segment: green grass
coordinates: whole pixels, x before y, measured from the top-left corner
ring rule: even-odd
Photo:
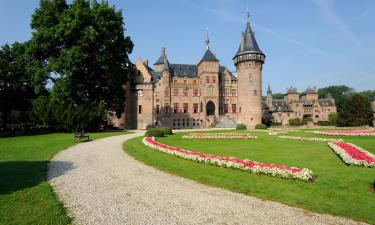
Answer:
[[[70,220],[67,216],[62,205],[57,199],[52,189],[46,180],[46,165],[55,153],[77,143],[73,141],[72,134],[62,133],[45,135],[16,137],[8,138],[0,138],[0,224],[5,224],[9,225],[16,224],[69,224]],[[125,132],[104,132],[100,133],[94,133],[90,134],[90,139],[96,139],[116,135],[125,134]]]
[[[368,191],[375,178],[375,169],[349,166],[345,165],[332,151],[325,142],[306,142],[282,139],[262,132],[249,132],[252,134],[257,135],[259,139],[223,139],[219,140],[195,139],[181,139],[182,133],[162,138],[156,138],[160,142],[185,149],[224,156],[232,156],[244,159],[250,159],[262,162],[275,163],[312,169],[315,177],[315,181],[306,183],[301,181],[286,180],[263,175],[250,174],[239,170],[216,167],[182,159],[159,152],[143,145],[140,138],[135,138],[124,143],[124,150],[136,159],[161,170],[197,181],[201,183],[231,190],[265,199],[281,202],[288,205],[300,207],[320,213],[326,213],[350,218],[375,224],[375,194]],[[375,154],[375,137],[338,137],[354,143]],[[300,131],[280,135],[311,136],[322,136]],[[237,132],[235,131],[220,131],[224,132]]]

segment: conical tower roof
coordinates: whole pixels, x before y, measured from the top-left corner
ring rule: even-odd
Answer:
[[[239,48],[236,54],[236,56],[239,55],[244,52],[255,52],[262,53],[261,49],[259,47],[254,34],[251,28],[250,23],[249,16],[249,12],[247,12],[247,19],[246,28],[244,32],[242,32],[241,36],[241,40]]]

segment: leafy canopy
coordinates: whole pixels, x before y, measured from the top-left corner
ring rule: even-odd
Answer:
[[[58,101],[68,104],[79,105],[103,102],[106,108],[121,113],[123,110],[124,94],[122,86],[127,81],[127,73],[126,64],[133,47],[132,40],[124,35],[124,24],[121,11],[116,11],[114,7],[110,7],[107,2],[101,2],[82,0],[74,0],[71,4],[67,4],[65,0],[41,0],[39,7],[32,16],[31,26],[33,30],[31,44],[31,51],[34,57],[32,68],[35,73],[35,79],[38,84],[37,91],[49,81],[53,81],[53,97],[58,98]]]

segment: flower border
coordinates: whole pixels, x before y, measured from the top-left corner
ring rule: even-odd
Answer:
[[[336,144],[338,142],[329,142],[328,144],[331,149],[341,158],[343,162],[349,165],[352,165],[364,167],[375,167],[375,162],[369,163],[364,160],[361,160],[353,158],[347,151]],[[356,148],[356,150],[361,152],[365,154],[369,157],[373,158],[375,160],[375,155],[355,145],[350,143],[341,142],[339,143],[344,143],[355,148]]]
[[[256,139],[257,137],[258,136],[253,136],[247,133],[190,133],[186,135],[181,136],[183,137],[181,138],[192,139]]]
[[[248,172],[259,174],[266,174],[271,176],[289,179],[296,179],[306,181],[312,180],[313,176],[313,172],[306,168],[301,169],[296,167],[292,167],[281,165],[264,163],[248,160],[244,160],[232,157],[219,156],[197,152],[190,151],[170,146],[156,142],[154,137],[143,137],[142,143],[151,148],[159,150],[159,151],[185,159],[207,164],[228,168],[233,168],[242,170]]]
[[[310,137],[306,137],[292,136],[277,136],[280,138],[284,139],[299,140],[303,141],[320,142],[318,141],[324,142],[341,141],[341,142],[344,140],[340,139],[323,138]]]
[[[312,133],[319,134],[329,135],[338,136],[375,136],[375,132],[370,133],[369,131],[373,131],[371,130],[325,130],[327,131],[322,130],[320,131],[312,131]],[[349,133],[352,131],[358,131],[355,133]],[[362,131],[364,133],[359,133]],[[346,132],[348,133],[345,133]]]

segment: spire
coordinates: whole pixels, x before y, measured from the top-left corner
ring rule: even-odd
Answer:
[[[236,54],[236,56],[246,51],[251,51],[255,52],[262,53],[262,52],[259,47],[255,38],[254,33],[251,28],[250,23],[250,13],[248,9],[247,8],[246,17],[246,25],[245,32],[242,33],[241,37],[241,41],[240,46]]]
[[[206,38],[205,43],[207,51],[209,48],[209,39],[208,32],[208,28],[206,28]]]
[[[206,41],[205,39],[206,50],[204,55],[201,60],[202,61],[219,61],[216,57],[211,51],[209,47],[209,41],[208,32],[208,28],[206,28]]]
[[[272,95],[272,92],[270,87],[270,83],[268,83],[267,95]]]
[[[161,55],[158,60],[153,64],[156,65],[160,65],[164,64],[164,59],[168,59],[167,58],[165,47],[163,47],[162,46]]]

